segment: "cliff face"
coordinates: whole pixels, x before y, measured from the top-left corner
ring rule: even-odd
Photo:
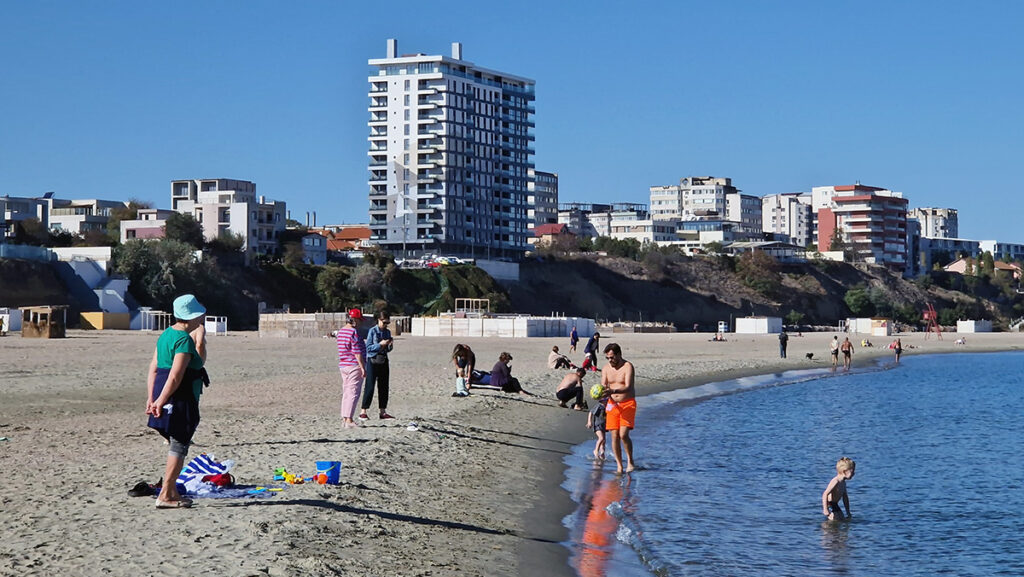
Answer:
[[[37,305],[72,305],[69,292],[50,263],[17,259],[0,259],[0,307],[17,307]]]
[[[524,262],[521,266],[521,281],[508,286],[513,310],[545,315],[554,312],[613,321],[661,321],[674,323],[679,330],[689,330],[697,322],[703,331],[713,330],[718,321],[751,315],[785,316],[792,311],[804,314],[803,325],[831,325],[853,315],[843,299],[848,290],[859,285],[881,293],[893,305],[920,311],[930,301],[938,308],[953,306],[958,299],[970,300],[974,297],[936,289],[928,291],[881,268],[859,267],[841,263],[779,265],[780,285],[767,296],[747,286],[727,262],[709,258],[688,258],[652,266],[627,259],[591,256],[579,256],[553,260]]]

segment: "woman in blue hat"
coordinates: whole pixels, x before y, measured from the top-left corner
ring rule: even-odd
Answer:
[[[199,398],[204,384],[209,382],[203,367],[206,359],[206,334],[204,325],[206,310],[192,294],[177,297],[173,304],[174,323],[159,336],[148,373],[147,384],[148,391],[146,413],[150,415],[148,426],[158,431],[170,444],[161,491],[156,502],[156,508],[182,508],[191,506],[191,500],[182,497],[175,482],[182,469],[193,436],[200,419]]]

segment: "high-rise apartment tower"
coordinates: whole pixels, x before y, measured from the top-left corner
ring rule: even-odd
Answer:
[[[482,68],[462,59],[462,44],[453,42],[451,56],[415,54],[398,56],[396,39],[387,40],[387,58],[368,60],[377,70],[369,79],[369,188],[371,241],[405,257],[429,252],[489,258],[518,258],[527,248],[529,180],[533,162],[534,80]]]

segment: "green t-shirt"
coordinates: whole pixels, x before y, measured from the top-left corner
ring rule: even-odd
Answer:
[[[200,356],[190,335],[185,331],[169,327],[159,337],[156,346],[158,368],[168,369],[172,367],[175,355],[179,353],[186,353],[191,355],[187,368],[198,369],[203,367],[204,361]],[[196,379],[192,384],[194,396],[198,400],[202,392],[203,384],[201,379]],[[185,386],[183,382],[180,386]]]

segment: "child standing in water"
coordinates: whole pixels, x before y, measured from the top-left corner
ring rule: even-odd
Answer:
[[[852,479],[855,473],[855,461],[843,456],[836,464],[837,475],[829,483],[822,496],[822,513],[830,520],[841,521],[847,519],[851,516],[846,485],[846,481]],[[840,499],[845,509],[845,518],[839,505]]]
[[[603,460],[605,458],[606,434],[605,430],[606,422],[606,411],[605,404],[607,401],[607,393],[600,398],[596,400],[594,408],[589,412],[586,427],[594,431],[596,436],[595,448],[593,452],[594,458]]]

